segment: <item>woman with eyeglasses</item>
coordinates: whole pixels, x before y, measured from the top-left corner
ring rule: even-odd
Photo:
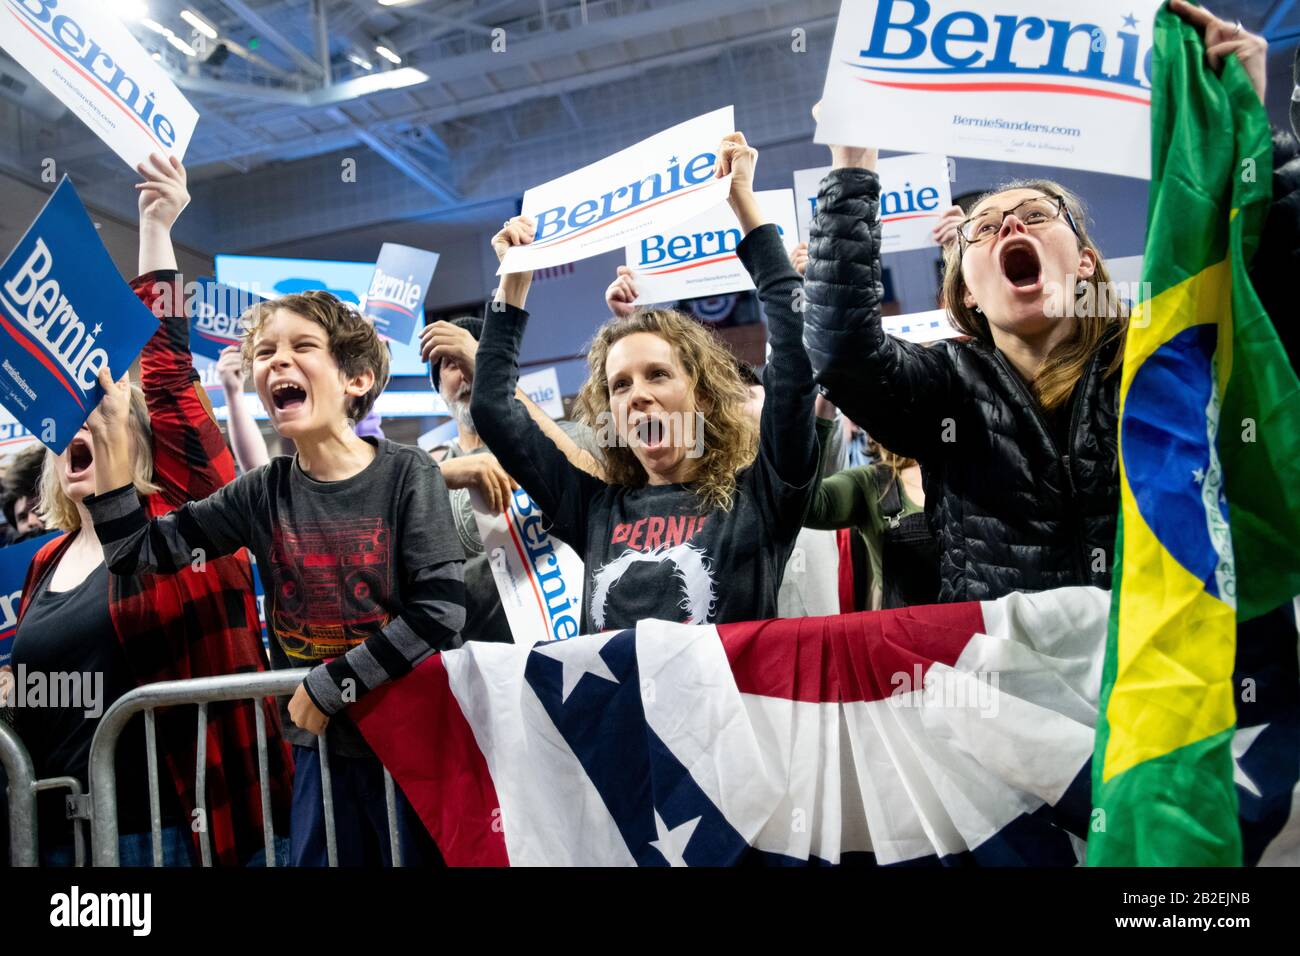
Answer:
[[[938,229],[945,248],[944,301],[954,324],[967,338],[924,347],[890,337],[881,327],[879,195],[875,149],[832,146],[833,170],[821,183],[806,272],[806,343],[822,392],[876,440],[922,466],[927,517],[941,545],[939,601],[990,600],[1009,593],[1079,585],[1109,586],[1118,494],[1117,427],[1119,372],[1127,326],[1127,310],[1115,294],[1103,258],[1088,234],[1083,205],[1067,188],[1045,179],[1012,183],[982,196],[963,218],[955,209]],[[1170,9],[1204,30],[1212,67],[1226,55],[1238,55],[1262,100],[1265,40],[1176,0]]]

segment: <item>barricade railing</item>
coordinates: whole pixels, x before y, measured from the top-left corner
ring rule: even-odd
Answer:
[[[212,855],[205,784],[208,705],[212,703],[291,696],[309,672],[306,668],[152,683],[136,688],[115,701],[102,716],[91,746],[89,768],[91,815],[92,859],[95,866],[117,866],[119,862],[116,751],[119,738],[133,715],[144,713],[153,864],[163,866],[162,824],[159,787],[155,714],[156,708],[197,705],[196,808],[200,820],[199,835],[201,866],[211,867]],[[258,767],[266,866],[276,866],[270,796],[268,746],[263,707],[255,707]],[[327,735],[320,738],[320,770],[328,866],[339,865]],[[384,778],[390,846],[393,866],[402,866],[394,782],[386,768]]]
[[[37,865],[36,777],[32,759],[14,729],[4,721],[0,719],[0,764],[5,769],[8,812],[7,824],[10,844],[10,862],[13,867],[31,867]]]
[[[0,763],[5,769],[8,813],[7,825],[10,843],[10,864],[14,867],[35,867],[39,862],[37,794],[44,790],[67,789],[70,793],[65,802],[67,818],[73,820],[75,864],[82,867],[85,863],[85,843],[84,828],[88,815],[81,783],[75,777],[65,776],[36,779],[34,763],[16,731],[7,722],[0,720]]]

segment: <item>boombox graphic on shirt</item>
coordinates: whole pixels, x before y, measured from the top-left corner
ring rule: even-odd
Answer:
[[[386,626],[391,617],[383,603],[393,591],[390,549],[391,534],[380,516],[304,523],[290,529],[277,527],[273,533],[271,556],[273,589],[269,620],[288,658],[313,662],[340,656]]]

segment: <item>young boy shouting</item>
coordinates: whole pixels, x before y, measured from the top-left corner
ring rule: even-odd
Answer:
[[[287,706],[286,736],[294,746],[295,775],[290,848],[293,865],[323,865],[326,859],[317,744],[328,723],[339,863],[356,865],[390,861],[382,766],[342,710],[375,686],[403,675],[435,651],[459,646],[464,622],[463,550],[453,524],[445,484],[436,465],[418,448],[358,437],[354,431],[388,381],[388,354],[370,323],[328,293],[312,291],[260,304],[250,316],[243,354],[276,433],[293,441],[298,451],[245,474],[209,497],[150,521],[130,483],[127,387],[101,372],[106,397],[88,422],[94,444],[97,494],[86,500],[112,574],[170,573],[247,547],[254,553],[267,597],[267,621],[275,636],[270,652],[274,667],[314,666]],[[399,797],[405,863],[433,858],[432,844],[404,798]]]

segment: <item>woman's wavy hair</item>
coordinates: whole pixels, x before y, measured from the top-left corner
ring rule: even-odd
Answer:
[[[702,412],[704,425],[703,448],[692,483],[703,512],[715,509],[731,510],[739,470],[753,463],[758,448],[758,428],[743,409],[749,393],[737,370],[732,354],[702,324],[673,309],[645,309],[625,318],[614,318],[601,326],[588,348],[589,376],[579,392],[575,406],[580,420],[597,429],[610,420],[609,383],[605,365],[611,347],[624,337],[645,331],[668,341],[691,382],[698,411]],[[647,484],[647,474],[631,449],[613,441],[605,451],[605,475],[611,483],[639,489]]]
[[[1093,354],[1114,334],[1125,335],[1128,323],[1128,310],[1124,303],[1115,300],[1109,274],[1103,258],[1087,232],[1086,211],[1078,196],[1058,183],[1044,179],[1014,180],[984,194],[971,204],[971,209],[990,197],[1009,190],[1032,189],[1049,196],[1062,195],[1075,224],[1079,249],[1092,249],[1097,263],[1094,274],[1079,283],[1091,287],[1086,291],[1094,303],[1115,302],[1116,316],[1100,314],[1102,310],[1091,310],[1093,314],[1076,317],[1074,332],[1055,346],[1038,372],[1032,387],[1042,407],[1050,411],[1066,403]],[[958,240],[946,250],[943,297],[952,324],[961,332],[993,347],[993,340],[986,316],[964,305],[966,287],[962,273],[962,245]],[[1123,350],[1121,345],[1107,369],[1108,376],[1118,371],[1122,364]]]
[[[132,384],[128,420],[133,446],[131,460],[132,480],[137,493],[142,496],[148,496],[161,490],[154,480],[153,444],[149,413],[143,391]],[[81,523],[80,514],[74,502],[63,490],[58,477],[59,457],[47,449],[41,471],[38,513],[48,528],[69,532],[79,530]]]

